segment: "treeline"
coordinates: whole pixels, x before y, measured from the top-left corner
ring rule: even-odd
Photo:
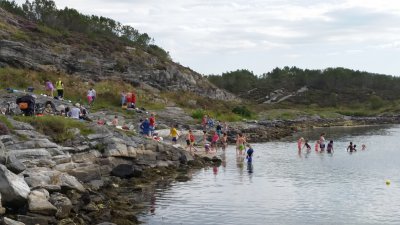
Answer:
[[[153,52],[169,59],[169,53],[163,49],[153,44],[154,40],[146,33],[141,33],[136,29],[128,25],[124,25],[112,19],[100,16],[91,15],[91,16],[82,14],[76,10],[71,8],[57,9],[55,2],[51,0],[39,0],[27,1],[20,6],[14,1],[0,0],[0,7],[12,13],[23,17],[27,19],[47,26],[60,31],[69,31],[82,33],[90,36],[93,35],[99,35],[107,37],[116,38],[126,42],[127,44],[138,47],[148,51]]]
[[[276,68],[269,72],[258,76],[247,70],[240,70],[224,73],[221,75],[212,75],[208,76],[209,80],[216,85],[233,93],[245,96],[247,98],[253,99],[268,95],[269,93],[282,88],[289,92],[294,92],[303,87],[307,87],[310,91],[301,99],[296,99],[300,102],[313,103],[314,100],[317,103],[323,103],[334,105],[342,100],[349,103],[357,101],[361,102],[373,98],[378,98],[384,100],[395,100],[400,98],[400,78],[386,75],[382,75],[342,68],[329,68],[322,70],[316,70],[302,69],[295,67],[286,67],[282,68]],[[252,91],[253,95],[247,95],[248,91],[255,89],[259,91]]]

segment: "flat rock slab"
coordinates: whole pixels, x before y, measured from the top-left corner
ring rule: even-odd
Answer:
[[[33,149],[15,150],[11,150],[9,151],[9,155],[13,155],[18,159],[34,159],[43,158],[50,159],[51,157],[51,155],[46,149],[42,148],[36,148],[38,149]]]

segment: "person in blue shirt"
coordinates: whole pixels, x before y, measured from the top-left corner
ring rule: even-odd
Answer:
[[[150,134],[150,123],[148,118],[146,118],[142,123],[140,126],[140,127],[142,130],[142,131],[145,136],[149,136]]]
[[[250,144],[247,144],[248,149],[246,153],[247,153],[246,158],[248,163],[251,163],[252,162],[252,158],[254,151],[251,146]]]

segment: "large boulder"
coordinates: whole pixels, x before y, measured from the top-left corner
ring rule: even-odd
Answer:
[[[23,178],[13,173],[7,169],[4,165],[0,165],[0,192],[2,196],[2,202],[7,206],[13,206],[18,207],[23,206],[26,202],[30,189],[29,187]]]
[[[21,173],[22,172],[26,169],[26,167],[20,160],[15,157],[15,155],[10,155],[8,158],[7,163],[6,165],[9,170],[17,174]]]
[[[70,213],[72,208],[72,204],[70,200],[70,199],[59,193],[54,193],[56,194],[52,194],[49,200],[51,204],[52,204],[57,208],[56,217],[56,218],[61,219],[67,218],[68,217]]]
[[[126,164],[121,164],[117,166],[111,171],[111,175],[114,176],[121,178],[128,179],[134,177],[141,177],[142,175],[142,170],[132,165]]]
[[[48,201],[49,197],[49,193],[47,190],[43,189],[37,189],[39,190],[35,190],[31,191],[28,197],[28,202],[29,210],[30,212],[39,214],[43,215],[47,215],[51,216],[56,214],[57,210],[57,208]]]
[[[61,172],[47,168],[39,167],[34,168],[30,168],[23,172],[26,181],[32,188],[42,187],[48,190],[54,190],[54,188],[66,190],[76,190],[84,193],[85,189],[81,183],[74,177],[66,173]]]
[[[6,211],[4,207],[2,207],[1,198],[1,193],[0,195],[0,215],[1,215],[5,214],[5,210]]]

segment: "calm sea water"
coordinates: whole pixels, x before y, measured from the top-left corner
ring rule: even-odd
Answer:
[[[310,224],[320,225],[325,224],[400,224],[400,126],[387,126],[385,127],[368,127],[316,129],[279,141],[252,145],[255,151],[252,172],[248,171],[247,163],[237,159],[233,146],[227,149],[223,165],[217,168],[209,168],[194,172],[192,180],[182,183],[176,182],[165,188],[157,190],[150,204],[153,209],[140,218],[146,224],[202,224],[281,224],[285,225]],[[321,132],[326,132],[326,140],[334,139],[334,154],[311,152],[298,155],[296,141],[300,135],[310,139],[312,147]],[[362,143],[368,147],[364,152],[360,150],[352,154],[346,152],[346,147],[351,140],[360,147]],[[386,185],[385,180],[391,180],[391,185]]]

